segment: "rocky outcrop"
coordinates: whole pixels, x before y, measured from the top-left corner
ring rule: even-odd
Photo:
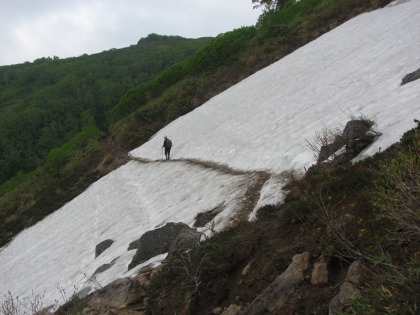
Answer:
[[[193,231],[197,232],[184,223],[174,223],[170,222],[164,226],[155,230],[149,231],[142,235],[140,239],[130,244],[129,249],[133,249],[135,243],[137,251],[128,267],[129,270],[155,256],[171,251],[171,254],[181,251],[181,248],[186,249],[187,246],[194,245],[192,240],[181,239],[177,236],[183,231],[184,231],[182,235],[188,235],[193,238],[197,235]],[[193,240],[197,243],[197,237]]]
[[[331,301],[329,305],[329,314],[334,315],[338,313],[341,309],[343,305],[347,303],[351,298],[351,297],[359,292],[358,288],[362,283],[365,278],[365,273],[362,266],[359,262],[355,261],[350,266],[348,270],[346,278],[344,282],[340,287],[340,291]]]
[[[110,239],[107,239],[96,245],[95,252],[95,258],[96,258],[100,255],[113,244],[114,241]]]
[[[372,129],[374,122],[366,119],[359,119],[357,120],[352,120],[347,123],[341,135],[337,135],[332,143],[324,144],[320,149],[319,155],[317,160],[317,164],[321,163],[333,156],[335,161],[341,163],[347,162],[358,154],[374,140],[374,138],[380,134]],[[338,154],[336,153],[340,150],[343,151]]]
[[[125,278],[119,279],[113,282],[86,298],[86,306],[83,310],[82,314],[89,314],[93,315],[102,314],[142,314],[146,309],[149,299],[146,294],[146,290],[149,288],[151,279],[151,270],[140,274],[133,278]]]
[[[140,283],[136,279],[126,278],[121,278],[123,279],[118,279],[106,286],[102,289],[94,293],[87,303],[87,307],[93,310],[99,311],[104,308],[120,309],[129,305],[132,304],[141,302],[141,300],[145,295],[145,290],[141,287]]]
[[[287,298],[304,280],[304,273],[309,267],[310,253],[306,252],[294,256],[292,262],[286,270],[281,275],[277,276],[273,283],[261,294],[260,294],[242,314],[245,315],[252,315],[269,313],[273,314],[287,302]]]

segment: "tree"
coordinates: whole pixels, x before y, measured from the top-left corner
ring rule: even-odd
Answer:
[[[252,2],[254,5],[254,9],[257,8],[263,7],[263,11],[265,12],[269,12],[272,11],[276,12],[280,11],[288,0],[252,0]]]

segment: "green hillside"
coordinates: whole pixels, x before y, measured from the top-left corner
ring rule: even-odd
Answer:
[[[143,38],[135,45],[121,49],[113,49],[96,54],[61,60],[57,58],[40,58],[31,63],[0,67],[0,185],[20,172],[28,172],[44,164],[47,154],[50,150],[67,142],[85,126],[94,124],[104,131],[108,130],[104,114],[115,105],[127,90],[151,80],[168,67],[193,55],[196,50],[206,44],[210,38],[190,39],[174,36],[162,36],[151,33],[147,38]]]

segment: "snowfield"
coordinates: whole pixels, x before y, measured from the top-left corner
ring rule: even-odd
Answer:
[[[41,222],[19,234],[9,245],[0,250],[0,296],[4,297],[10,290],[13,296],[41,295],[45,294],[44,305],[63,303],[63,289],[69,298],[75,291],[94,289],[94,285],[88,278],[102,265],[114,262],[111,268],[97,275],[96,280],[103,286],[118,278],[133,275],[142,267],[152,262],[157,265],[166,255],[161,255],[129,271],[127,267],[136,251],[127,251],[128,245],[146,232],[170,222],[183,222],[192,226],[198,213],[222,207],[223,211],[215,218],[216,228],[220,230],[232,221],[246,201],[255,205],[247,214],[252,221],[261,205],[280,203],[283,197],[280,189],[284,183],[283,173],[292,171],[301,172],[314,163],[314,155],[305,143],[325,127],[332,128],[343,127],[352,115],[363,115],[375,120],[382,135],[357,158],[369,156],[399,140],[403,133],[415,126],[413,119],[420,119],[420,80],[401,86],[401,78],[420,68],[420,0],[399,0],[382,9],[360,15],[213,98],[192,112],[176,120],[157,133],[150,141],[131,152],[134,157],[151,160],[149,164],[131,161],[93,184],[83,193]],[[266,171],[271,175],[262,187],[259,200],[247,200],[247,190],[256,183],[254,171]],[[175,161],[161,162],[163,136],[168,136],[173,142],[172,157]],[[95,259],[95,245],[107,239],[115,240],[110,248]],[[192,163],[185,160],[192,159],[224,165],[237,172]]]

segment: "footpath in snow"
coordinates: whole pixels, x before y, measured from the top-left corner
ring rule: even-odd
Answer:
[[[43,295],[46,305],[62,300],[62,290],[66,291],[68,297],[75,291],[92,287],[89,277],[102,265],[112,263],[112,267],[97,276],[97,281],[103,286],[117,278],[133,275],[141,266],[126,272],[135,251],[127,251],[128,245],[146,232],[170,222],[183,222],[191,226],[197,214],[218,207],[224,208],[214,220],[220,229],[237,218],[239,209],[246,208],[252,216],[260,205],[280,202],[282,181],[280,174],[294,170],[299,172],[314,163],[313,153],[305,143],[325,127],[334,128],[345,125],[351,115],[362,114],[376,121],[381,137],[362,153],[361,157],[371,155],[397,141],[406,130],[414,127],[413,118],[420,119],[420,80],[400,86],[401,79],[407,74],[420,68],[420,0],[401,0],[379,10],[360,15],[213,98],[192,112],[178,119],[160,131],[147,143],[131,152],[134,157],[155,161],[161,159],[161,148],[164,136],[168,136],[174,143],[172,157],[179,161],[141,163],[137,161],[130,162],[96,182],[83,193],[41,222],[19,234],[11,243],[0,251],[0,296],[4,297],[9,290],[14,296]],[[95,259],[95,245],[107,239],[115,240],[110,248]],[[214,163],[238,172],[232,172],[205,166]],[[264,171],[273,175],[263,184],[266,177],[257,171]],[[260,198],[249,193],[257,188],[260,192]],[[202,162],[193,163],[180,160],[197,160]]]
[[[313,154],[304,140],[310,140],[325,127],[333,129],[345,125],[351,115],[364,115],[376,121],[378,130],[384,134],[362,156],[371,155],[397,141],[405,131],[416,126],[412,119],[420,117],[419,95],[420,80],[400,86],[402,77],[420,68],[420,2],[416,0],[398,1],[387,7],[356,17],[268,67],[256,73],[224,92],[216,96],[195,110],[176,120],[161,130],[147,143],[130,152],[135,156],[154,160],[160,158],[160,147],[164,136],[168,136],[174,143],[173,158],[208,160],[227,165],[235,169],[252,170],[267,170],[278,173],[292,169],[300,171],[314,163]]]

